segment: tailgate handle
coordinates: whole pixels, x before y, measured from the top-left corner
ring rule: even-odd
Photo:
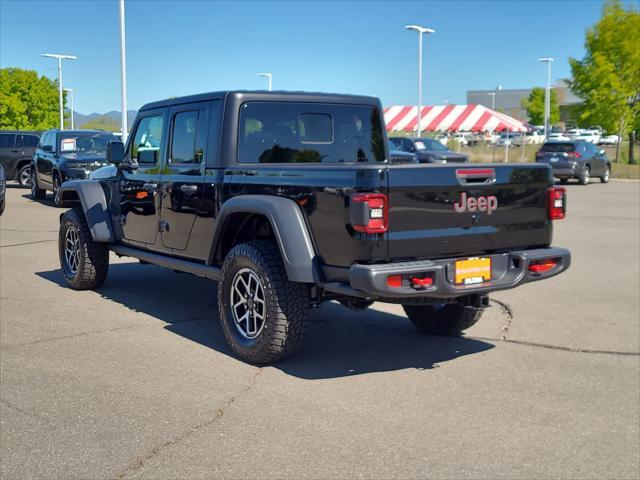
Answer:
[[[495,169],[491,168],[467,168],[463,169],[456,169],[456,176],[460,184],[464,185],[475,184],[484,185],[493,183],[496,180],[495,175]]]

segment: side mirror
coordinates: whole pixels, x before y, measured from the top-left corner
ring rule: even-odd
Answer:
[[[599,152],[600,155],[605,155],[605,151],[604,149],[600,149]]]
[[[44,145],[42,148],[43,151],[48,152],[52,152],[53,150],[53,146],[51,145]]]
[[[124,158],[124,144],[119,141],[111,141],[107,144],[106,155],[106,159],[107,163],[117,165],[123,162]]]

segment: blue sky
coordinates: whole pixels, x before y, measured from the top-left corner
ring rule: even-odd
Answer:
[[[174,96],[225,89],[266,89],[266,79],[256,77],[261,71],[273,72],[274,89],[367,94],[381,97],[384,104],[415,104],[417,95],[417,34],[403,30],[406,23],[418,23],[436,29],[436,33],[424,38],[424,104],[464,103],[468,89],[523,88],[545,83],[545,68],[535,60],[543,56],[554,56],[553,79],[570,76],[568,57],[583,57],[584,30],[599,19],[602,1],[565,1],[301,2],[144,1],[126,0],[129,108],[138,108],[146,102]],[[120,110],[118,7],[117,1],[58,1],[0,0],[0,66],[33,69],[54,79],[57,74],[55,60],[40,57],[43,52],[75,54],[80,59],[64,63],[64,86],[75,90],[75,110],[84,113]]]

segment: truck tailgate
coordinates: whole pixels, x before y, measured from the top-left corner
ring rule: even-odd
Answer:
[[[388,233],[389,259],[421,259],[451,256],[471,256],[486,253],[545,246],[550,245],[552,229],[548,214],[548,190],[553,184],[550,167],[537,164],[501,165],[493,164],[476,166],[397,165],[388,168],[389,228]]]

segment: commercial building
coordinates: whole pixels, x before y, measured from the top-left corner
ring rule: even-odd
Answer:
[[[467,104],[479,104],[491,108],[492,106],[492,94],[495,93],[495,110],[509,115],[522,121],[528,121],[526,110],[522,106],[522,100],[528,97],[532,89],[526,89],[479,90],[473,90],[467,91]],[[556,91],[561,113],[561,122],[566,123],[570,121],[570,107],[581,103],[580,99],[572,93],[566,80],[561,80],[551,87]]]

